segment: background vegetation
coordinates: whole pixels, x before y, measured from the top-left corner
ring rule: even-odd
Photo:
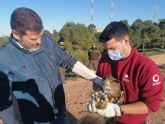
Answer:
[[[98,48],[102,51],[102,45],[103,44],[99,43],[98,39],[100,32],[98,32],[96,27],[93,23],[87,26],[83,24],[71,22],[67,22],[58,33],[55,29],[52,33],[47,30],[45,30],[45,34],[47,34],[53,38],[55,42],[59,43],[63,43],[66,51],[79,60],[83,62],[86,58],[87,60],[87,53],[88,49],[92,46],[92,43],[96,43]],[[158,23],[154,23],[150,20],[144,21],[138,19],[134,21],[132,25],[128,24],[127,20],[120,20],[123,22],[129,27],[131,34],[131,36],[132,46],[142,52],[143,52],[148,55],[158,54],[164,52],[165,48],[165,19],[161,19]],[[0,45],[2,45],[8,41],[8,37],[1,37],[0,40]]]

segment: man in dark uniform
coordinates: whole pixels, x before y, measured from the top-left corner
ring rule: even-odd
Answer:
[[[65,83],[65,68],[59,67],[59,69],[61,77],[62,82]],[[59,42],[59,46],[66,52],[65,45],[64,47],[64,42]]]
[[[99,56],[100,52],[99,52],[98,48],[97,48],[95,43],[93,43],[93,45],[88,51],[88,61],[89,59],[88,63],[88,67],[92,70],[96,71],[98,63]]]

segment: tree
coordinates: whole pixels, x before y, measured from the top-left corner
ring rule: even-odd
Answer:
[[[85,54],[88,49],[92,46],[92,43],[98,41],[96,38],[95,32],[94,31],[96,27],[93,25],[91,25],[87,27],[83,24],[78,23],[76,24],[72,22],[69,22],[65,24],[62,28],[59,33],[60,37],[63,37],[65,40],[65,46],[68,51],[70,51],[71,54],[77,58],[81,57],[80,56],[79,53],[84,54]],[[86,55],[81,55],[84,56]],[[78,52],[75,52],[76,51]]]
[[[51,37],[52,39],[52,33],[47,30],[44,30],[44,34],[45,34]]]
[[[127,20],[121,20],[119,21],[123,23],[129,28],[130,28],[130,25],[129,25]]]
[[[89,31],[94,33],[96,30],[96,26],[93,24],[89,24],[88,28],[87,26],[88,30]]]
[[[144,25],[142,21],[143,20],[138,19],[136,20],[135,20],[131,26],[130,31],[131,31],[131,35],[132,43],[133,47],[138,48],[139,48],[142,43],[141,31],[142,31]]]
[[[153,47],[154,47],[158,46],[155,44],[160,44],[159,40],[160,38],[160,30],[157,24],[152,22],[151,20],[148,20],[144,22],[144,26],[142,31],[142,35],[143,41],[145,44],[151,44],[148,46],[146,46],[148,49],[149,46]]]
[[[160,39],[162,44],[162,48],[165,48],[165,19],[164,19],[160,20],[160,21],[158,25],[160,29]]]
[[[1,46],[8,42],[9,38],[7,37],[0,37],[0,46]]]
[[[131,27],[133,30],[137,30],[141,31],[143,27],[143,21],[140,19],[138,19],[134,21]]]
[[[53,38],[55,42],[59,42],[60,38],[59,33],[55,30],[53,30]]]

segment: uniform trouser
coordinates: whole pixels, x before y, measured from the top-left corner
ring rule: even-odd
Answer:
[[[98,64],[98,60],[89,60],[89,62],[88,66],[91,70],[95,70],[96,72]]]
[[[57,118],[53,120],[50,124],[65,124],[65,113],[67,112],[64,112],[60,114]]]
[[[65,83],[65,69],[60,67],[59,69],[61,77],[62,82]]]

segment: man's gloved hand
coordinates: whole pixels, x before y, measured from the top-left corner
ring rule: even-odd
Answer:
[[[11,101],[9,101],[10,91],[10,87],[9,80],[6,74],[0,71],[0,111],[5,109],[9,107],[11,105]]]
[[[121,110],[120,106],[118,104],[114,104],[109,102],[107,103],[106,108],[102,109],[97,109],[95,105],[96,105],[96,102],[93,100],[91,100],[88,105],[88,111],[91,112],[96,112],[101,115],[108,118],[111,117],[117,116],[121,116],[122,113]]]
[[[103,83],[103,79],[101,77],[97,76],[96,78],[92,79],[94,89],[102,88]]]

